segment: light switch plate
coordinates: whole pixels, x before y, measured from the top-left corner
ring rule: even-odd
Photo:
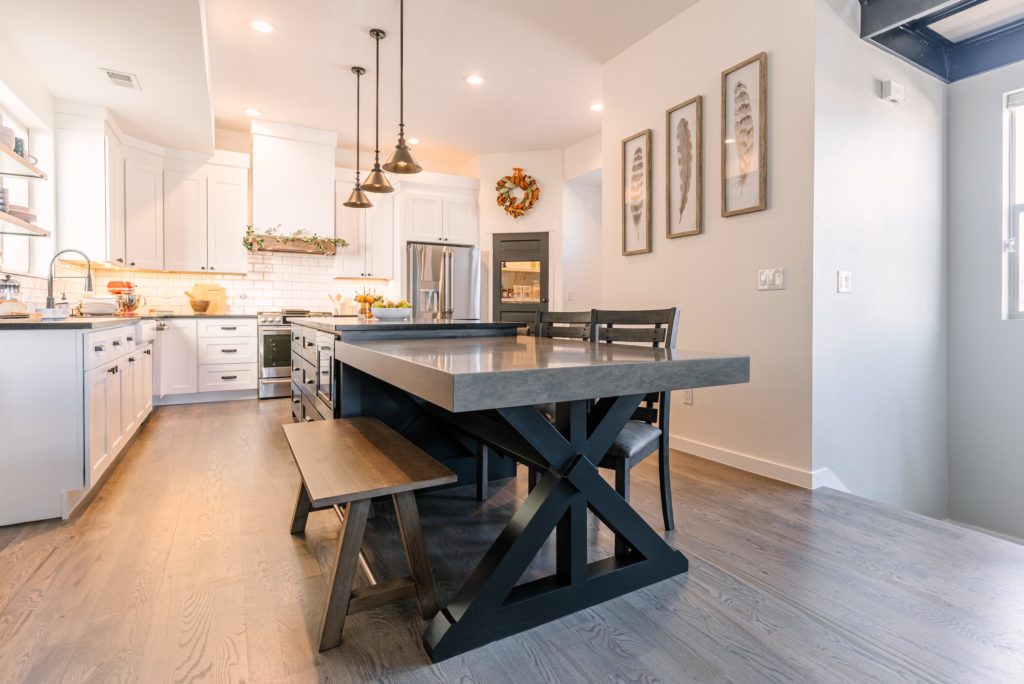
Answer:
[[[837,293],[852,293],[852,273],[849,271],[837,271]]]
[[[684,389],[682,392],[682,399],[684,404],[689,405],[693,405],[694,401],[693,393],[693,389]]]
[[[758,273],[758,291],[764,291],[782,290],[786,289],[786,270],[783,268],[775,268],[773,269],[761,269]]]

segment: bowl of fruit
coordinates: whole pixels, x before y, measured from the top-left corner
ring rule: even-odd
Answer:
[[[407,300],[400,300],[397,302],[390,300],[377,301],[372,308],[372,312],[373,316],[381,320],[404,320],[410,317],[412,310],[412,306]]]

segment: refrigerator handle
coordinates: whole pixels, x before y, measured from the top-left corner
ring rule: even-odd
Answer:
[[[444,273],[443,296],[443,316],[450,317],[453,313],[454,302],[453,285],[453,253],[449,247],[445,247],[443,254],[443,269]]]

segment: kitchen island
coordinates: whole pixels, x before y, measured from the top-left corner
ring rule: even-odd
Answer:
[[[365,415],[378,418],[442,461],[448,447],[442,436],[469,449],[480,443],[543,473],[541,479],[452,600],[431,621],[424,636],[425,649],[436,662],[636,590],[688,570],[688,559],[667,544],[598,473],[597,465],[647,393],[749,382],[749,357],[734,355],[530,337],[495,336],[452,339],[347,339],[343,336],[334,346],[340,372],[339,414],[343,417]],[[616,535],[616,554],[590,563],[587,558],[588,510],[605,523]],[[556,538],[556,574],[522,584],[516,584],[553,532]],[[549,402],[558,404],[559,425],[551,424],[535,406]]]

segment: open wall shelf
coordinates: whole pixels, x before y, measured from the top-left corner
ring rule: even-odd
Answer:
[[[16,153],[10,148],[4,145],[0,144],[0,175],[13,176],[35,179],[47,179],[46,173]]]
[[[27,222],[10,214],[0,211],[0,235],[9,235],[39,237],[50,237],[51,233],[43,228]]]

